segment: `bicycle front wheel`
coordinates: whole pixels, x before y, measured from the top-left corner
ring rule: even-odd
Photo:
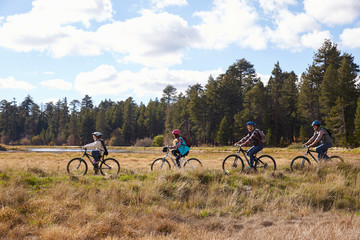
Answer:
[[[159,158],[155,160],[154,160],[151,166],[151,171],[163,171],[170,170],[171,167],[169,161],[164,158]]]
[[[108,158],[101,162],[100,166],[100,170],[101,174],[105,176],[108,175],[115,175],[119,174],[120,170],[120,165],[116,159],[110,158]]]
[[[183,167],[186,169],[190,169],[194,170],[199,169],[202,167],[202,163],[197,159],[195,158],[191,158],[187,160],[186,160]]]
[[[344,160],[339,156],[331,156],[329,160],[332,162],[337,163],[344,162]]]
[[[238,173],[243,171],[244,167],[244,163],[242,159],[239,156],[235,155],[229,155],[223,160],[222,167],[225,174],[230,175],[234,173]]]
[[[290,167],[291,167],[291,171],[302,170],[308,170],[311,164],[309,159],[307,157],[301,156],[296,156],[292,161]]]
[[[261,172],[274,172],[276,169],[276,163],[273,157],[269,155],[263,155],[259,157],[258,157],[255,162],[255,166],[254,167],[256,171]]]
[[[87,163],[82,159],[80,158],[75,158],[71,160],[70,160],[67,165],[67,171],[70,175],[75,176],[81,176],[86,174],[88,169]]]

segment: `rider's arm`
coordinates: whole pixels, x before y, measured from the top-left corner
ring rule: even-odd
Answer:
[[[249,134],[247,135],[241,139],[237,142],[235,143],[237,144],[241,144],[246,141],[249,136]]]
[[[100,141],[94,141],[94,142],[84,145],[83,148],[95,149],[99,150],[103,152],[104,150]]]
[[[247,145],[247,144],[256,139],[256,134],[255,136],[256,132],[257,131],[253,131],[253,132],[248,134],[249,137],[247,139],[243,144],[243,145]]]
[[[317,135],[316,131],[311,138],[305,143],[304,144],[304,145],[308,145],[314,141]]]
[[[316,140],[315,138],[314,142],[312,142],[309,146],[309,147],[313,147],[315,145],[319,142],[320,142],[321,139],[325,133],[325,130],[321,129],[317,135]]]
[[[176,144],[176,145],[168,147],[171,149],[178,149],[182,144],[182,138],[179,138]]]

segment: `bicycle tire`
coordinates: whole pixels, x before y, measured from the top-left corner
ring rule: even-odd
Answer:
[[[116,159],[112,158],[107,158],[102,161],[100,165],[100,171],[103,176],[118,175],[120,171],[120,165],[118,161]]]
[[[159,159],[155,159],[151,165],[151,171],[163,171],[170,170],[171,168],[169,161],[163,158],[157,158]]]
[[[69,161],[67,165],[67,171],[70,175],[75,176],[82,176],[86,174],[88,169],[88,167],[86,161],[80,158],[74,158]]]
[[[344,162],[343,158],[339,157],[341,156],[333,155],[335,156],[331,156],[329,160],[332,162],[336,163],[343,162]]]
[[[259,157],[255,160],[255,164],[254,167],[257,172],[274,172],[276,169],[276,162],[272,156],[268,155],[263,155]]]
[[[186,169],[191,169],[193,170],[200,169],[202,168],[202,164],[199,159],[193,158],[191,158],[186,161],[185,162],[183,167]]]
[[[296,156],[292,161],[290,166],[291,170],[291,171],[300,170],[307,170],[310,166],[311,165],[310,161],[307,157],[303,156]]]
[[[228,156],[223,160],[222,167],[223,170],[226,175],[230,175],[236,172],[238,173],[243,171],[244,167],[244,163],[242,159],[237,155],[233,154]],[[240,162],[241,164],[238,163]],[[240,164],[240,168],[239,166]]]

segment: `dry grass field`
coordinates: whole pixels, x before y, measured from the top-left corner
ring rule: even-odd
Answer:
[[[151,161],[163,155],[160,148],[127,148],[128,152],[120,153],[110,153],[110,157],[116,158],[121,166],[120,175],[111,179],[89,174],[79,178],[67,176],[66,165],[71,158],[82,156],[80,152],[62,153],[41,153],[14,151],[0,152],[0,204],[0,239],[7,239],[335,239],[360,239],[360,163],[358,150],[332,149],[330,153],[339,155],[345,159],[345,163],[335,164],[328,163],[314,164],[308,172],[292,173],[289,169],[291,158],[304,153],[304,149],[288,149],[272,148],[264,149],[261,153],[272,155],[278,163],[278,170],[273,174],[244,173],[226,177],[221,170],[222,160],[228,155],[236,152],[235,148],[193,148],[190,155],[201,160],[204,167],[199,171],[174,170],[163,173],[150,172]]]

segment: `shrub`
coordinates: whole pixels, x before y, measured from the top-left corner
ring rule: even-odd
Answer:
[[[31,144],[31,140],[29,138],[25,137],[21,139],[20,142],[22,145],[30,145]]]
[[[152,146],[153,142],[154,141],[150,138],[145,138],[143,139],[137,140],[135,144],[136,147],[148,147]]]
[[[160,147],[164,145],[164,137],[163,135],[159,135],[155,137],[153,141],[153,146]]]
[[[1,143],[4,144],[8,145],[9,144],[11,140],[9,136],[2,136],[1,139]]]
[[[34,145],[41,145],[42,144],[42,140],[40,136],[38,135],[36,136],[35,136],[31,139],[31,143]]]

